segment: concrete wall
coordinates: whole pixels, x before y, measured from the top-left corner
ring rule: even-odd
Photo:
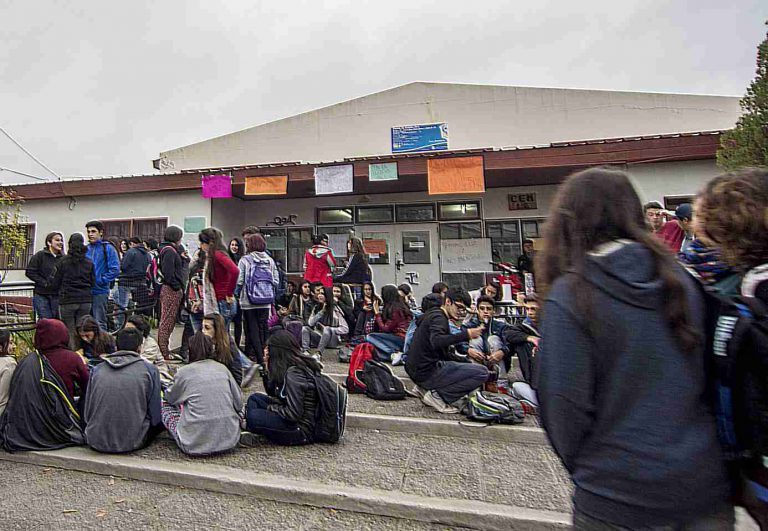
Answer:
[[[162,153],[161,168],[166,170],[291,161],[317,162],[339,160],[343,158],[387,154],[391,152],[390,128],[394,126],[442,122],[449,124],[449,149],[545,144],[562,141],[726,129],[733,127],[740,113],[738,98],[734,97],[586,90],[430,83],[413,83]]]
[[[210,224],[211,214],[210,200],[203,199],[199,191],[190,191],[159,194],[143,194],[94,196],[79,198],[73,208],[69,209],[69,199],[27,201],[22,208],[22,213],[31,222],[36,224],[35,252],[43,248],[45,235],[53,230],[64,233],[66,239],[74,232],[85,232],[85,223],[92,219],[167,218],[169,224],[175,224],[184,227],[184,216],[205,216]],[[23,271],[10,271],[7,281],[16,281],[27,280]],[[197,234],[185,235],[184,242],[195,243]]]

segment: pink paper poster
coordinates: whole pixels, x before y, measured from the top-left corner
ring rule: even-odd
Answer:
[[[232,198],[232,188],[230,175],[224,174],[218,174],[216,175],[204,175],[202,178],[202,196],[205,198]]]

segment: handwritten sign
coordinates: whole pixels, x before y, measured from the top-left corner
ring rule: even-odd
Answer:
[[[248,196],[259,195],[287,195],[288,175],[282,176],[247,177],[246,176],[245,181],[244,195]]]
[[[518,193],[508,194],[508,203],[510,211],[521,210],[537,210],[537,201],[536,192],[528,192],[526,193]]]
[[[339,166],[318,167],[314,169],[315,187],[315,191],[316,195],[325,195],[341,193],[349,193],[353,192],[353,165],[341,165]]]
[[[428,159],[428,191],[429,195],[442,194],[471,193],[480,193],[485,192],[484,170],[482,155],[472,157],[456,157],[440,159]]]
[[[369,239],[364,241],[365,252],[370,255],[380,255],[387,254],[387,241],[383,239]]]
[[[489,271],[491,267],[490,263],[491,259],[491,240],[488,238],[477,238],[473,239],[459,239],[441,240],[441,267],[443,272],[478,272]]]
[[[398,180],[398,170],[396,161],[391,163],[369,164],[369,181],[383,181]]]
[[[217,174],[213,175],[202,175],[202,196],[205,198],[232,198],[232,188],[230,175],[226,174]]]
[[[349,234],[329,234],[329,245],[335,257],[347,257],[347,242],[349,239]]]

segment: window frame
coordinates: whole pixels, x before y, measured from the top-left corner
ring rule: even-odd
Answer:
[[[478,199],[468,199],[466,200],[442,201],[437,203],[436,213],[438,221],[445,221],[456,222],[469,221],[482,220],[482,202]],[[477,215],[472,217],[461,217],[457,218],[453,217],[447,217],[442,214],[441,209],[443,206],[452,205],[465,205],[467,204],[475,204],[477,208]]]
[[[381,204],[379,205],[358,205],[354,207],[354,225],[360,224],[358,225],[395,224],[395,204]],[[385,208],[389,210],[390,215],[390,219],[386,221],[377,220],[375,221],[361,221],[359,214],[360,210],[373,209],[385,209]]]
[[[6,258],[4,250],[0,250],[0,255],[2,255],[2,260],[0,260],[0,270],[13,271],[23,271],[27,269],[28,264],[35,252],[37,237],[37,221],[31,221],[29,222],[19,223],[16,225],[26,227],[27,231],[27,246],[18,257],[14,257],[13,264],[7,267],[6,266],[5,258]],[[30,227],[31,229],[31,236],[30,233]]]
[[[351,206],[348,207],[343,206],[339,207],[315,207],[315,218],[316,226],[350,225],[354,225],[355,221],[355,208]],[[321,222],[320,216],[321,212],[336,211],[344,211],[346,210],[350,211],[350,219],[347,221],[331,221]]]
[[[399,224],[404,223],[431,223],[437,221],[437,205],[433,202],[417,202],[413,203],[405,203],[395,204],[395,223]],[[398,215],[400,208],[415,207],[425,207],[427,206],[431,207],[432,211],[432,218],[427,220],[401,220]]]

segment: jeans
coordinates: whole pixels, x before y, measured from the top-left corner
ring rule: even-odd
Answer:
[[[146,284],[143,280],[121,280],[116,291],[115,303],[119,308],[121,312],[115,318],[117,328],[121,329],[127,319],[128,315],[126,311],[129,305],[129,301],[133,301],[134,308],[139,307],[147,309],[152,303]]]
[[[463,363],[451,361],[438,362],[437,370],[426,380],[418,385],[422,388],[437,392],[446,404],[452,404],[472,391],[483,385],[488,380],[489,372],[485,366],[471,363]]]
[[[76,332],[76,325],[80,318],[91,313],[91,304],[87,303],[81,304],[62,304],[59,308],[60,315],[69,332],[70,338],[70,348],[74,348],[75,341],[74,340]]]
[[[700,516],[695,520],[683,523],[677,523],[666,525],[641,527],[646,531],[719,531],[734,530],[735,516],[733,506],[717,510],[709,515]],[[577,531],[630,531],[627,527],[621,526],[595,518],[584,513],[577,508],[574,508],[573,517],[573,529]]]
[[[270,314],[270,308],[256,308],[243,310],[243,320],[245,321],[246,341],[245,354],[252,360],[256,360],[259,364],[263,364],[264,348],[266,341],[268,329],[268,322]]]
[[[290,422],[277,413],[268,410],[269,399],[267,395],[262,393],[254,393],[248,398],[246,410],[246,429],[251,432],[262,435],[274,443],[285,445],[302,445],[310,442],[296,423]]]
[[[537,393],[528,383],[519,381],[513,383],[512,386],[513,395],[517,398],[526,400],[538,408],[539,404],[537,394]]]
[[[92,315],[96,320],[103,331],[107,331],[108,329],[107,311],[108,293],[92,295]]]
[[[222,301],[218,301],[218,307],[219,313],[224,320],[225,328],[228,332],[230,323],[231,323],[235,315],[237,308],[237,302],[230,303],[225,300],[220,300]]]
[[[59,319],[59,310],[58,297],[51,295],[33,295],[33,309],[37,319]]]
[[[305,352],[307,350],[312,346],[316,346],[321,356],[326,348],[335,348],[338,344],[338,337],[329,327],[324,327],[322,333],[321,333],[307,326],[302,327],[302,348]]]
[[[366,341],[373,345],[375,348],[375,356],[378,361],[390,361],[393,353],[395,352],[402,351],[404,347],[404,338],[388,333],[371,333],[366,336]]]
[[[417,328],[417,317],[423,313],[418,310],[413,310],[413,318],[410,323],[405,336],[402,352],[406,355],[413,339],[413,337]],[[407,359],[407,356],[403,356],[403,360]]]

